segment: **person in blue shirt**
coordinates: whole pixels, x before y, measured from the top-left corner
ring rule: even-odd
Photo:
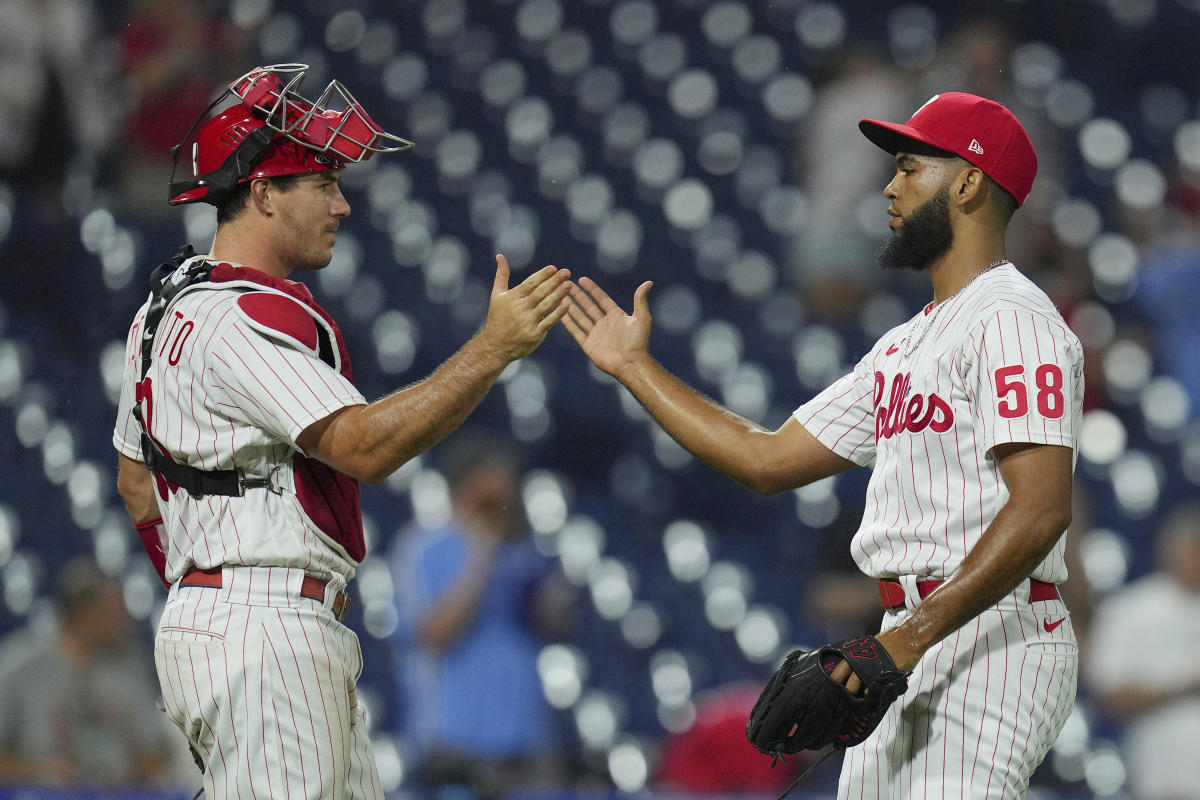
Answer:
[[[519,491],[520,466],[508,444],[477,433],[460,433],[443,448],[442,468],[450,493],[451,517],[437,528],[413,527],[399,537],[391,559],[400,619],[396,635],[402,735],[418,753],[417,780],[433,790],[444,786],[464,787],[477,797],[492,797],[514,789],[542,789],[561,785],[566,774],[555,717],[544,697],[535,661],[545,640],[562,637],[570,623],[574,595],[555,563],[538,552],[529,539]]]

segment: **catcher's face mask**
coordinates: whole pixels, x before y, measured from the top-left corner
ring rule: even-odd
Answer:
[[[181,144],[172,149],[173,165],[168,202],[174,205],[200,201],[218,204],[238,185],[257,178],[341,169],[347,164],[364,161],[376,153],[406,151],[415,146],[412,142],[382,130],[340,82],[333,79],[315,101],[307,100],[298,93],[309,66],[302,64],[281,64],[257,68],[235,80],[197,119]],[[193,178],[174,181],[181,151],[190,141]],[[210,110],[232,95],[238,102],[203,124],[193,141],[192,135]]]

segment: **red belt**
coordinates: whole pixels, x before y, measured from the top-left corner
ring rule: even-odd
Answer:
[[[890,611],[902,608],[906,605],[906,597],[904,588],[899,582],[888,580],[879,580],[879,588],[881,603],[884,609]],[[1057,600],[1060,596],[1057,585],[1030,579],[1030,602]],[[925,598],[944,582],[940,580],[917,581],[917,590],[921,599]]]
[[[180,581],[180,585],[197,587],[220,588],[222,584],[222,569],[219,567],[203,571],[193,566]],[[325,590],[328,582],[312,575],[305,575],[302,581],[300,591],[301,596],[324,603],[325,598]],[[339,591],[335,596],[332,608],[334,614],[339,621],[344,619],[349,610],[350,604],[350,596],[344,591]]]

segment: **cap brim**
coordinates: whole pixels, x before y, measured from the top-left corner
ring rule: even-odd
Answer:
[[[946,148],[923,133],[907,125],[886,122],[868,119],[861,119],[858,124],[861,132],[874,144],[890,154],[894,155],[904,149],[905,142],[917,142],[941,150],[946,150]]]

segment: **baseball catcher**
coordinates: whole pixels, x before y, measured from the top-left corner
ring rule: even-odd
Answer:
[[[797,650],[789,654],[763,690],[751,713],[747,727],[747,737],[755,747],[775,759],[804,750],[819,750],[831,745],[844,748],[860,744],[879,725],[888,707],[906,691],[908,673],[901,672],[885,649],[875,637],[868,635],[811,651]],[[838,680],[846,673],[843,660],[858,678],[856,682]]]

